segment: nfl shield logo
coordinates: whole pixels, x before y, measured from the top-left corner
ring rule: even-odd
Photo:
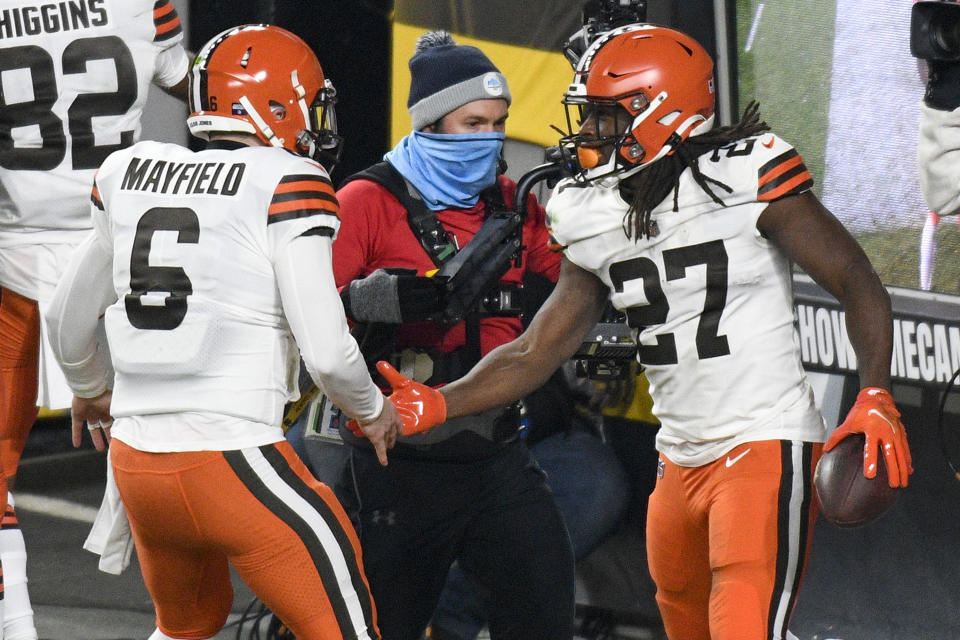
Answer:
[[[662,479],[664,475],[665,463],[663,459],[659,459],[657,466],[657,478]]]

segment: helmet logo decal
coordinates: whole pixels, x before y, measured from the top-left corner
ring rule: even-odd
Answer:
[[[482,79],[484,90],[490,95],[498,97],[503,94],[503,85],[498,74],[494,72],[487,72]]]

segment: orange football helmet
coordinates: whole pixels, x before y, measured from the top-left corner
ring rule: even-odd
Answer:
[[[617,28],[597,38],[578,61],[574,79],[564,96],[570,134],[561,140],[561,145],[576,147],[579,160],[589,179],[615,174],[625,178],[670,153],[674,147],[691,135],[709,130],[713,125],[715,100],[712,58],[693,38],[670,28],[644,24],[633,24]],[[587,118],[604,107],[624,110],[622,121],[627,124],[613,135],[589,134],[575,129]],[[609,160],[600,166],[598,148],[612,146]]]
[[[191,69],[189,100],[191,113],[186,122],[192,135],[208,140],[210,132],[240,132],[253,134],[264,142],[316,160],[330,170],[339,159],[342,137],[338,135],[334,108],[336,92],[330,80],[325,77],[317,57],[303,40],[283,28],[267,25],[245,25],[226,30],[213,38],[201,49]]]

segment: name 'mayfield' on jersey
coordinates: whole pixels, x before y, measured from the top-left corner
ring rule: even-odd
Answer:
[[[0,39],[36,35],[42,33],[53,33],[104,26],[109,23],[108,13],[104,5],[105,0],[73,0],[53,3],[47,3],[0,9]]]
[[[229,164],[221,162],[204,162],[198,163],[170,162],[149,158],[143,159],[133,156],[127,166],[120,188],[127,191],[139,191],[175,195],[202,194],[232,196],[237,194],[245,169],[245,164],[241,162]]]

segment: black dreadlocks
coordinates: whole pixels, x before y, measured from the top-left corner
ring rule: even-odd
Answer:
[[[742,118],[737,124],[719,128],[691,137],[674,147],[674,151],[627,180],[630,184],[620,186],[631,198],[631,203],[623,221],[623,229],[629,239],[639,240],[641,236],[649,238],[651,234],[651,211],[664,200],[670,191],[674,192],[673,210],[678,211],[679,177],[686,168],[690,168],[697,183],[714,201],[723,206],[723,202],[716,194],[710,184],[717,185],[729,193],[730,187],[703,174],[699,168],[696,158],[737,141],[767,131],[771,128],[760,119],[758,102],[752,101],[745,108]]]

